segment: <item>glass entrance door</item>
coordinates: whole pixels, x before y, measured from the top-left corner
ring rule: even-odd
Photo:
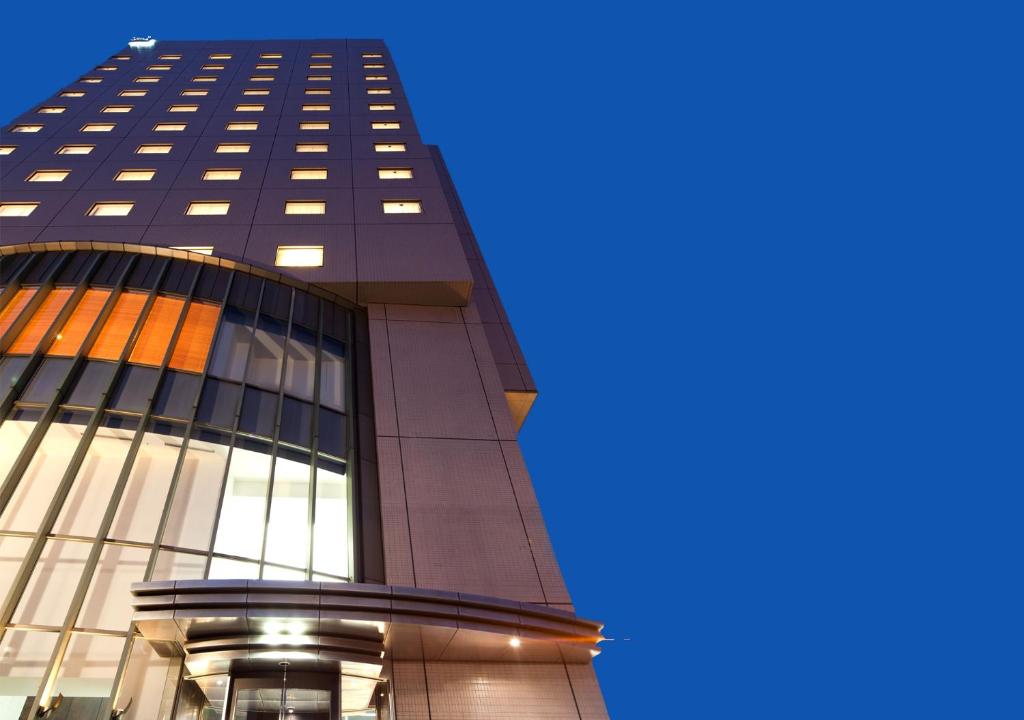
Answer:
[[[290,672],[285,664],[279,672],[232,678],[231,704],[227,716],[231,720],[337,720],[339,716],[339,692],[338,677],[314,673],[304,673]]]

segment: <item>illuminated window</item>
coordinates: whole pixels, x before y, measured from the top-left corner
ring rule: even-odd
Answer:
[[[66,107],[60,106],[44,106],[37,109],[37,114],[60,114],[66,112]]]
[[[120,61],[127,61],[131,59],[129,56],[118,55],[120,56],[114,56],[110,59]]]
[[[78,98],[83,97],[86,93],[83,91],[65,91],[60,93],[59,97]]]
[[[241,169],[235,169],[225,168],[221,169],[214,168],[205,170],[202,179],[205,181],[231,181],[240,179],[241,173]]]
[[[111,71],[116,71],[118,68],[115,66],[110,66],[104,65],[106,66],[98,66],[95,70],[108,72]]]
[[[367,95],[390,95],[392,92],[391,88],[367,88]]]
[[[93,289],[87,289],[83,296],[47,351],[47,355],[70,357],[75,355],[88,335],[111,293],[111,290]]]
[[[139,292],[124,292],[118,298],[99,335],[89,352],[88,357],[93,359],[118,360],[124,350],[147,299],[147,294]]]
[[[0,147],[0,156],[4,156],[12,154],[16,150],[16,146],[4,145]]]
[[[9,130],[13,133],[35,133],[41,131],[44,125],[30,124],[20,124],[13,127]]]
[[[8,348],[8,352],[14,354],[30,354],[35,351],[39,343],[53,324],[57,316],[66,304],[74,291],[73,288],[58,288],[51,291],[45,298],[19,334],[13,344]]]
[[[156,171],[153,169],[125,169],[118,172],[114,179],[117,181],[147,181],[152,180]]]
[[[27,178],[27,182],[62,182],[70,174],[70,170],[39,170],[31,173]]]
[[[253,88],[251,89],[246,89],[243,91],[243,95],[248,96],[266,96],[270,95],[270,89],[264,88]]]
[[[192,82],[198,82],[207,83],[216,82],[217,78],[214,76],[197,76],[192,78]]]
[[[167,107],[167,112],[174,113],[186,113],[197,112],[199,107],[198,105],[192,105],[174,104]]]
[[[250,152],[251,146],[250,144],[236,143],[221,143],[216,146],[215,153],[246,153]]]
[[[213,255],[214,246],[171,246],[171,249],[183,250],[204,255]]]
[[[331,90],[327,88],[308,88],[303,92],[307,95],[331,95]]]
[[[310,82],[331,82],[333,76],[327,75],[307,75],[306,79]]]
[[[400,122],[394,121],[380,121],[376,122],[371,122],[371,129],[378,130],[396,130],[400,129]]]
[[[329,59],[333,58],[333,53],[321,52],[317,52],[315,53],[311,53],[310,58],[317,59]]]
[[[19,202],[15,203],[5,202],[0,204],[0,217],[29,217],[39,204],[38,202]]]
[[[386,103],[384,104],[369,104],[368,108],[371,111],[393,111],[397,108],[395,104]]]
[[[301,106],[301,110],[305,112],[313,112],[330,111],[332,107],[328,104],[305,104]]]
[[[179,54],[164,54],[157,57],[160,60],[180,60],[183,56]]]
[[[62,155],[88,155],[95,149],[95,145],[63,145],[57,150],[55,154]]]
[[[142,97],[147,96],[148,90],[144,89],[138,90],[123,90],[118,93],[118,96],[125,97]]]
[[[171,357],[167,366],[174,369],[199,373],[204,370],[216,327],[220,308],[214,303],[192,302],[188,309]]]
[[[254,82],[272,82],[275,78],[272,76],[251,76],[249,79]]]
[[[101,113],[128,113],[133,110],[134,106],[128,105],[109,105],[101,108]]]
[[[298,153],[315,153],[328,152],[328,143],[300,143],[295,145],[295,151]]]
[[[134,206],[134,202],[97,202],[92,205],[86,214],[88,216],[98,216],[102,217],[115,216],[127,216],[131,211]]]
[[[79,79],[79,83],[92,84],[97,84],[102,82],[102,78],[94,77],[83,77]]]
[[[196,97],[207,96],[209,91],[204,89],[185,89],[180,92],[180,95],[186,97]]]
[[[253,131],[258,129],[258,122],[230,122],[226,124],[225,129],[229,131]]]
[[[379,53],[363,53],[361,57],[365,59],[378,59],[383,57],[383,55]]]
[[[137,147],[136,154],[169,154],[171,151],[173,146],[169,144],[144,144]]]
[[[414,175],[412,168],[392,168],[378,167],[378,178],[384,180],[409,179],[413,179]]]
[[[328,172],[327,168],[293,168],[291,171],[291,180],[326,180],[328,176]]]
[[[422,206],[420,200],[385,200],[381,202],[385,214],[417,214],[422,213]]]
[[[171,70],[171,65],[162,64],[160,65],[150,65],[146,67],[147,70],[154,71],[167,71]]]
[[[214,201],[197,201],[189,203],[185,213],[187,215],[227,215],[230,207],[230,202]]]
[[[312,63],[307,67],[312,70],[323,69],[333,69],[333,63]]]
[[[153,127],[153,131],[168,132],[174,132],[183,131],[187,128],[187,123],[156,123]]]
[[[368,75],[364,76],[364,81],[385,81],[389,80],[389,76],[385,75]]]
[[[234,109],[237,112],[264,112],[265,106],[261,104],[237,104]]]
[[[317,200],[298,200],[294,201],[286,201],[285,206],[285,215],[321,215],[325,214],[326,208],[326,202]]]
[[[261,59],[279,59],[283,57],[282,53],[276,52],[272,52],[268,53],[261,53],[260,56]]]
[[[299,130],[330,130],[330,121],[308,121],[306,122],[299,122]]]
[[[379,153],[386,152],[406,152],[406,143],[374,143],[374,150]]]
[[[134,79],[135,83],[143,84],[147,84],[158,83],[160,80],[160,78],[156,76],[141,76]]]
[[[150,365],[160,365],[165,356],[184,305],[184,299],[162,296],[158,296],[153,303],[129,358],[129,362]]]
[[[113,123],[90,123],[80,127],[80,132],[111,132],[117,125]]]
[[[221,65],[212,64],[203,65],[200,69],[207,71],[219,71],[224,70],[225,66]]]
[[[381,63],[366,63],[362,65],[364,69],[382,69],[386,66]]]
[[[270,63],[260,63],[255,66],[255,69],[275,69],[273,70],[279,69],[279,65]]]
[[[286,267],[321,267],[323,263],[323,246],[277,246],[275,265]]]
[[[222,53],[216,53],[209,55],[208,59],[213,60],[227,60],[232,58],[232,54]]]

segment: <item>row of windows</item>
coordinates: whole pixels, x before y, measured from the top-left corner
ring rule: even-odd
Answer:
[[[54,153],[58,155],[88,155],[95,149],[95,145],[81,144],[69,144],[60,146]],[[219,154],[245,154],[251,151],[251,143],[218,143],[215,148],[215,152]],[[135,154],[169,154],[173,148],[173,144],[158,144],[144,143],[136,147]],[[329,143],[296,143],[293,150],[297,153],[325,153],[329,151]],[[395,142],[374,143],[374,151],[380,153],[407,152],[407,143]],[[0,146],[0,156],[12,154],[18,146]]]
[[[230,53],[212,53],[206,57],[210,60],[231,60],[234,56]],[[180,60],[184,57],[180,53],[160,54],[157,60],[172,61]],[[259,59],[283,59],[284,55],[282,52],[264,52],[259,55]],[[327,52],[314,52],[309,55],[309,59],[333,59],[335,54]],[[361,53],[361,59],[383,59],[383,54],[369,51]],[[120,61],[130,61],[132,56],[118,55],[112,57],[111,60]],[[96,69],[107,71],[116,70],[118,66],[105,65]]]
[[[141,75],[133,78],[134,83],[150,84],[159,83],[162,78],[158,75]],[[213,83],[220,79],[215,75],[198,75],[191,78],[191,82]],[[250,82],[276,82],[276,76],[259,74],[248,77]],[[84,76],[79,78],[78,82],[85,84],[98,84],[103,82],[103,78],[96,76]],[[311,70],[333,70],[333,63],[310,63],[307,68]],[[385,70],[385,65],[381,63],[364,63],[361,67],[365,70]],[[205,65],[200,70],[215,71],[223,70],[224,66]],[[263,69],[276,69],[276,66],[264,66]],[[149,70],[155,70],[157,66],[150,66]]]
[[[100,201],[92,204],[85,215],[95,217],[129,216],[136,203],[132,201]],[[295,200],[284,202],[284,215],[326,215],[326,200]],[[191,201],[185,209],[184,215],[227,215],[231,205],[230,201],[221,201]],[[422,214],[422,202],[418,199],[390,199],[381,201],[383,214]],[[31,202],[0,202],[0,217],[29,217],[41,203]],[[136,180],[145,180],[155,172],[151,170],[130,170],[125,172],[137,174]],[[229,170],[215,172],[225,173],[234,172]],[[314,173],[319,171],[311,168]]]
[[[334,76],[326,74],[312,74],[305,77],[308,82],[332,82]],[[391,78],[387,74],[374,73],[364,75],[364,81],[368,82],[387,81]],[[152,84],[160,82],[161,78],[154,76],[138,76],[132,82],[142,84]],[[77,98],[87,95],[86,91],[80,90],[70,90],[59,93],[61,97]],[[81,77],[78,82],[88,84],[98,84],[102,82],[103,78],[87,77]],[[215,82],[218,78],[207,76],[197,76],[192,78],[192,82]],[[277,78],[264,76],[251,76],[250,80],[256,82],[271,82]],[[133,96],[145,96],[148,90],[141,89],[120,91],[120,96],[130,92],[139,94]],[[189,92],[206,94],[206,90],[195,89]],[[266,90],[269,95],[269,89],[260,89]]]
[[[150,181],[156,176],[157,168],[127,168],[118,171],[112,180],[123,182]],[[73,171],[69,169],[48,169],[34,171],[26,178],[26,182],[63,182]],[[290,170],[290,180],[328,180],[328,167],[295,167]],[[241,180],[242,168],[209,168],[204,171],[202,178],[205,181],[232,181]],[[406,179],[413,179],[414,173],[413,168],[391,167],[378,167],[378,178],[383,180]]]

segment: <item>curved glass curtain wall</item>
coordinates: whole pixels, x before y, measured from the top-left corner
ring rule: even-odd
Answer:
[[[17,717],[40,688],[72,699],[106,697],[126,666],[149,672],[180,672],[180,667],[141,640],[126,648],[130,625],[130,584],[147,579],[249,578],[348,581],[354,577],[353,504],[350,370],[347,357],[352,324],[350,310],[311,294],[236,270],[153,255],[80,251],[9,255],[0,262],[0,413],[0,717]],[[164,683],[144,676],[120,680],[141,683],[132,717],[158,717]]]

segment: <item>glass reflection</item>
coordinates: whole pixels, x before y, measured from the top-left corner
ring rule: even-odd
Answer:
[[[271,464],[270,445],[241,439],[231,453],[230,465],[225,485],[214,550],[218,553],[246,558],[259,559],[262,545],[267,491]]]

